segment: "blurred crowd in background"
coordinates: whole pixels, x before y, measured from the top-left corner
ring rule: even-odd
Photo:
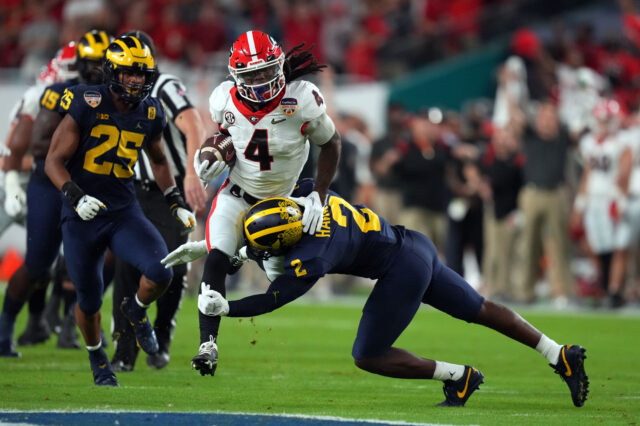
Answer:
[[[463,275],[471,252],[481,274],[476,284],[484,295],[507,302],[529,303],[546,301],[558,308],[581,304],[615,307],[640,303],[639,233],[640,217],[635,217],[636,182],[640,177],[640,117],[640,17],[632,0],[619,0],[621,30],[610,36],[597,36],[591,21],[569,26],[556,16],[561,11],[598,2],[560,0],[548,3],[524,0],[267,0],[136,0],[1,0],[0,5],[0,67],[21,67],[25,76],[35,74],[63,42],[76,39],[89,28],[104,28],[114,35],[136,28],[152,35],[163,61],[179,63],[190,69],[225,69],[231,41],[244,30],[262,29],[281,41],[287,50],[303,42],[315,45],[319,60],[332,66],[319,76],[318,84],[331,108],[336,75],[347,75],[355,81],[397,78],[421,66],[470,50],[498,37],[509,37],[510,55],[495,72],[496,90],[494,98],[472,99],[459,112],[428,105],[418,111],[409,111],[400,102],[388,105],[386,135],[374,139],[361,116],[329,110],[344,140],[340,167],[332,188],[354,203],[366,203],[391,222],[424,232],[435,242],[445,263]],[[629,237],[595,243],[588,224],[592,205],[606,205],[603,225],[596,221],[595,229],[621,228],[624,222]],[[625,152],[632,156],[632,176],[622,184],[617,174],[625,161]],[[550,18],[544,40],[526,25],[531,21]],[[347,292],[354,283],[336,280],[327,285],[333,293]],[[582,181],[588,165],[590,180],[600,171],[614,176],[597,184]],[[253,270],[235,281],[249,285],[265,281]],[[601,167],[594,158],[600,155],[619,165]],[[313,176],[313,154],[303,174]],[[598,152],[604,140],[613,148]],[[208,189],[212,197],[218,186],[213,182]],[[191,276],[200,277],[197,263]],[[604,194],[589,192],[597,185]]]
[[[29,69],[45,64],[61,44],[78,39],[90,28],[101,28],[114,35],[135,29],[151,34],[163,59],[199,68],[217,68],[224,62],[231,42],[241,33],[251,29],[259,29],[270,34],[289,49],[303,42],[317,46],[315,52],[320,60],[329,64],[339,73],[362,79],[393,78],[426,64],[478,46],[486,41],[513,30],[526,23],[548,17],[576,6],[593,3],[589,0],[558,0],[551,2],[527,0],[135,0],[1,0],[0,5],[0,67],[15,67],[21,65]]]

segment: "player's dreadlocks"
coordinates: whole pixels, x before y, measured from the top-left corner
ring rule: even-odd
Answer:
[[[328,66],[324,64],[320,64],[311,52],[315,46],[313,45],[304,51],[303,49],[306,43],[301,43],[290,50],[285,56],[284,70],[285,80],[288,83],[304,75],[321,71]]]

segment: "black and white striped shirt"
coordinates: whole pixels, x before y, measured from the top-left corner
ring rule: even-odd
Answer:
[[[186,89],[182,82],[175,76],[168,74],[161,74],[159,77],[152,90],[151,96],[158,98],[164,103],[168,120],[169,122],[163,133],[163,141],[165,154],[171,170],[174,177],[180,178],[180,182],[184,178],[187,165],[187,160],[186,137],[178,128],[174,122],[178,115],[185,110],[193,107],[186,94]],[[155,181],[149,161],[145,152],[141,150],[138,162],[134,167],[135,179],[142,182]]]

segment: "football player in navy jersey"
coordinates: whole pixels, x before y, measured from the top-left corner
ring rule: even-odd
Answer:
[[[37,287],[45,287],[49,281],[49,271],[58,254],[62,237],[60,229],[60,215],[62,200],[60,193],[51,183],[44,171],[45,160],[52,136],[56,128],[66,114],[66,110],[58,111],[64,90],[79,83],[92,84],[100,84],[102,77],[102,58],[111,38],[105,31],[94,30],[85,34],[76,46],[76,65],[79,70],[78,76],[65,81],[52,84],[45,89],[40,100],[40,110],[36,116],[31,133],[30,150],[34,158],[34,168],[27,189],[27,216],[26,220],[27,242],[25,262],[10,278],[0,318],[0,356],[13,357],[21,356],[13,348],[13,335],[15,319],[26,301]],[[19,151],[23,155],[27,152],[27,146]],[[44,299],[40,308],[44,310]]]
[[[103,287],[102,268],[107,248],[142,272],[137,293],[123,301],[121,308],[133,326],[139,346],[150,355],[158,351],[157,339],[146,313],[146,308],[163,294],[173,274],[161,266],[160,261],[168,251],[160,234],[144,215],[136,199],[132,170],[141,149],[145,149],[158,185],[165,195],[173,216],[188,230],[195,225],[195,217],[188,209],[177,187],[162,147],[161,136],[167,121],[162,103],[149,95],[158,74],[149,47],[133,36],[123,36],[111,43],[105,53],[104,84],[96,86],[79,85],[66,89],[60,101],[60,109],[67,112],[54,134],[45,165],[45,171],[55,186],[62,191],[66,200],[62,206],[62,233],[68,272],[77,292],[76,318],[86,344],[96,385],[119,386],[101,342],[100,324]]]
[[[440,406],[462,406],[483,381],[483,374],[469,365],[459,365],[422,358],[392,345],[411,321],[421,303],[426,303],[456,318],[487,326],[540,352],[569,386],[574,405],[583,406],[588,392],[588,379],[584,369],[585,349],[576,345],[561,346],[543,334],[510,309],[483,298],[459,275],[439,261],[435,245],[423,234],[396,226],[392,226],[365,206],[353,206],[334,193],[330,193],[324,212],[322,228],[313,235],[303,234],[301,222],[302,214],[297,204],[286,198],[271,198],[257,203],[247,213],[244,224],[248,256],[257,259],[280,255],[282,268],[278,271],[267,271],[272,283],[266,292],[230,302],[204,282],[198,304],[201,313],[214,316],[249,317],[270,312],[294,300],[309,290],[320,277],[330,273],[349,274],[378,280],[365,305],[352,351],[356,366],[364,370],[389,377],[443,380],[445,399]]]

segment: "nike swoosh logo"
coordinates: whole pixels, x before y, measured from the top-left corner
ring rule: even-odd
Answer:
[[[282,119],[278,119],[280,120],[273,119],[271,120],[271,124],[276,124],[286,121],[286,119],[284,118]]]
[[[458,391],[457,394],[457,395],[459,398],[463,398],[466,394],[468,389],[468,386],[472,370],[470,367],[466,381],[465,386],[462,391],[463,392]]]
[[[565,376],[569,377],[573,374],[572,373],[571,369],[567,361],[565,354],[565,348],[563,345],[562,350],[562,358],[567,370],[565,373]]]

